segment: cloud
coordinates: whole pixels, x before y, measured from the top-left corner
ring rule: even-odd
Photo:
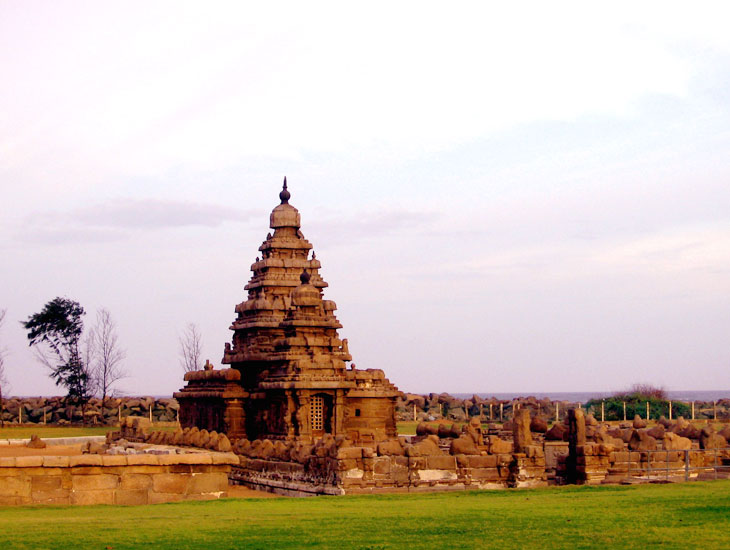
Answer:
[[[355,212],[346,217],[335,217],[310,223],[302,231],[312,228],[308,231],[316,236],[316,240],[323,247],[330,245],[335,245],[372,238],[377,238],[406,229],[412,229],[425,227],[437,220],[439,216],[436,212],[394,209],[385,211],[373,212]]]
[[[240,209],[221,205],[157,199],[137,199],[121,198],[68,211],[44,212],[37,212],[28,216],[17,238],[22,242],[53,245],[57,244],[106,242],[124,239],[132,231],[144,231],[199,226],[211,228],[219,226],[225,222],[247,222],[258,211]]]

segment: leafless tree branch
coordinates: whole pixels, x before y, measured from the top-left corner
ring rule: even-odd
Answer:
[[[198,326],[191,322],[186,327],[183,333],[179,338],[180,348],[180,364],[185,372],[195,371],[201,369],[202,343],[202,338]]]
[[[116,324],[108,310],[102,308],[97,313],[97,321],[89,336],[92,343],[93,370],[97,393],[102,393],[102,403],[104,403],[114,383],[124,378],[129,374],[120,366],[126,355],[126,351],[119,346]]]

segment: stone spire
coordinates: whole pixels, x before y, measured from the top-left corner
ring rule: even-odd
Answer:
[[[288,200],[289,200],[291,196],[287,188],[287,181],[286,177],[284,177],[283,188],[279,195],[281,202],[281,204],[288,204]]]

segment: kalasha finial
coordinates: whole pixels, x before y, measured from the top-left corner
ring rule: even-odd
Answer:
[[[286,177],[284,177],[283,188],[279,195],[279,196],[281,200],[281,204],[288,204],[291,195],[287,189],[287,181]]]
[[[309,283],[311,276],[306,269],[305,269],[300,276],[300,280],[302,284],[309,284]]]

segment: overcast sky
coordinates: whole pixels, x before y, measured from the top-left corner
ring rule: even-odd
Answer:
[[[8,309],[0,345],[5,346],[12,394],[61,394],[33,356],[20,323],[57,295],[80,301],[89,326],[102,306],[116,318],[129,376],[117,386],[123,393],[168,395],[182,386],[178,336],[189,321],[199,324],[206,357],[219,366],[235,315],[285,175],[306,236],[314,245],[328,288],[358,368],[381,368],[405,392],[617,391],[637,382],[651,382],[673,390],[730,389],[730,7],[724,2],[526,3],[332,2],[0,2],[0,309]]]

